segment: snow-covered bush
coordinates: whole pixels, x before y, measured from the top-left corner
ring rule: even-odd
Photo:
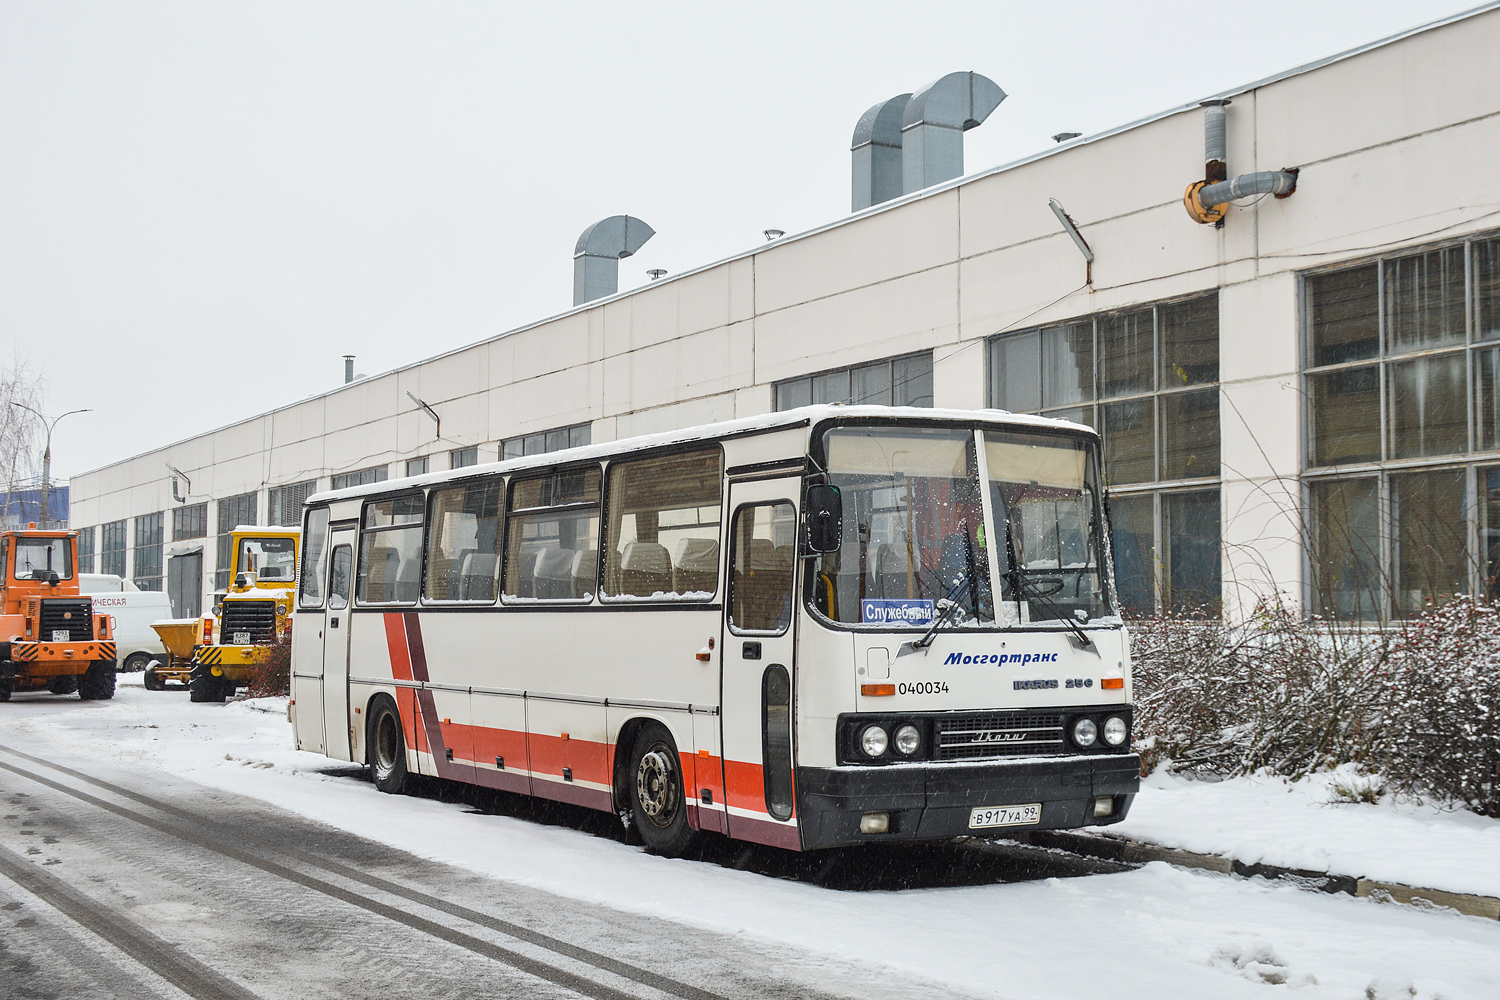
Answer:
[[[1133,649],[1137,736],[1146,744],[1149,765],[1165,757],[1174,769],[1239,775],[1263,769],[1298,778],[1329,763],[1367,760],[1383,688],[1380,675],[1369,667],[1384,656],[1383,641],[1315,619],[1309,621],[1281,603],[1266,602],[1241,623],[1230,624],[1202,617],[1150,619],[1135,624]]]
[[[1382,739],[1386,771],[1399,790],[1458,802],[1483,815],[1500,818],[1500,610],[1495,605],[1461,598],[1421,616],[1401,631],[1390,660],[1390,697]]]
[[[273,643],[269,648],[269,654],[266,659],[252,666],[247,691],[249,697],[264,697],[288,695],[290,691],[290,635],[285,640]]]
[[[1264,770],[1294,778],[1351,761],[1386,776],[1393,790],[1459,803],[1481,814],[1500,817],[1500,608],[1462,598],[1411,620],[1376,630],[1300,614],[1294,608],[1268,601],[1242,622],[1229,624],[1205,616],[1149,619],[1133,624],[1133,648],[1137,746],[1149,770],[1165,761],[1173,770],[1234,775]]]

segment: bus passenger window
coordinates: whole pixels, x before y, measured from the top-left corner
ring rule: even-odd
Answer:
[[[596,589],[601,474],[597,466],[550,471],[539,477],[512,480],[503,594],[506,601],[591,601]]]
[[[429,601],[493,602],[495,595],[495,583],[498,573],[499,531],[499,507],[504,481],[496,477],[484,481],[433,491],[429,500],[429,509],[424,598]]]
[[[301,608],[318,608],[323,606],[322,574],[324,567],[324,555],[328,536],[329,510],[325,506],[311,511],[308,515],[304,531],[301,573],[299,579],[299,600]]]
[[[606,575],[602,591],[608,597],[668,599],[710,601],[718,589],[719,536],[722,487],[722,457],[718,448],[701,451],[616,462],[609,469]]]
[[[741,507],[734,516],[733,557],[729,622],[735,632],[783,632],[790,623],[794,575],[797,520],[794,507],[787,501]]]
[[[423,497],[417,494],[368,504],[360,537],[360,553],[356,593],[359,604],[416,603],[420,583],[423,510]]]

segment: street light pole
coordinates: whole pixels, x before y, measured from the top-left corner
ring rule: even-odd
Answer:
[[[50,440],[53,430],[58,422],[65,417],[76,413],[91,412],[91,407],[66,412],[53,419],[49,424],[45,416],[34,408],[13,400],[12,404],[28,411],[37,416],[46,428],[46,441],[43,458],[41,515],[40,524],[45,529],[50,518]]]

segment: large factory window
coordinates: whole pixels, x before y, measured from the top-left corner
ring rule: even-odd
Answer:
[[[273,488],[268,491],[267,511],[268,515],[268,524],[282,526],[298,526],[302,524],[303,507],[307,497],[316,492],[316,480],[312,480]]]
[[[1500,401],[1497,397],[1500,351],[1500,240],[1492,237],[1450,243],[1303,276],[1304,374],[1307,419],[1308,565],[1312,606],[1340,617],[1373,620],[1413,614],[1466,592],[1497,595],[1500,544],[1491,533],[1495,470],[1481,463],[1500,453]]]
[[[381,465],[351,472],[332,475],[331,488],[335,490],[387,481],[389,476],[389,466]]]
[[[226,590],[230,583],[230,572],[233,550],[232,530],[238,525],[253,525],[257,523],[257,493],[250,492],[217,501],[217,556],[215,578],[215,589]]]
[[[177,541],[204,537],[207,533],[207,503],[201,503],[172,509],[172,540]]]
[[[123,578],[127,576],[127,521],[123,519],[101,525],[101,558],[100,573],[118,576]]]
[[[135,547],[132,579],[140,590],[157,591],[162,590],[163,562],[164,516],[160,512],[135,517],[134,522]]]
[[[1217,612],[1221,583],[1219,481],[1220,469],[1218,296],[1215,292],[993,337],[988,344],[989,403],[992,407],[1065,419],[1097,428],[1103,434],[1105,471],[1111,495],[1113,548],[1120,601],[1126,614]]]
[[[933,403],[932,372],[932,355],[929,351],[782,381],[775,385],[775,410],[780,411],[812,404],[836,403],[931,407]]]
[[[591,423],[586,422],[542,431],[506,439],[501,443],[501,459],[504,460],[558,451],[568,448],[585,446],[591,443]]]
[[[77,529],[78,541],[78,564],[80,573],[94,573],[96,528],[90,527]]]

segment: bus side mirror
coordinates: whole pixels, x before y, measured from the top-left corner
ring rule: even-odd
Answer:
[[[807,491],[805,513],[807,528],[807,547],[813,553],[831,552],[840,549],[842,528],[842,500],[839,488],[829,485],[813,485]]]

